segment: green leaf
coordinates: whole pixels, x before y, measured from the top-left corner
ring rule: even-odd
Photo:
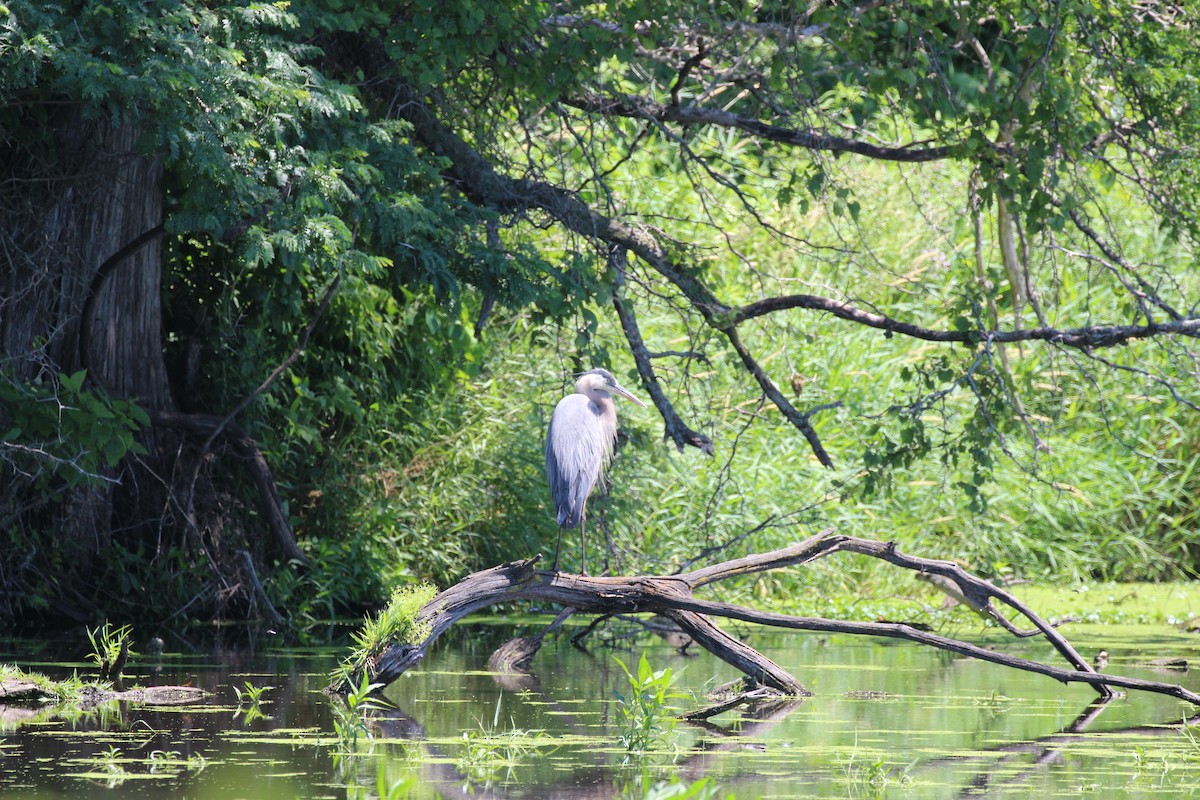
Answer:
[[[86,377],[86,370],[80,370],[70,375],[60,375],[59,379],[61,388],[70,394],[77,394],[82,389],[82,385]]]

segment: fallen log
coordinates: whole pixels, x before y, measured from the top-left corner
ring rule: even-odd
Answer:
[[[86,711],[113,700],[146,705],[183,705],[198,702],[209,694],[204,690],[188,686],[155,686],[122,690],[111,689],[99,684],[83,686],[68,701],[73,709]],[[53,686],[41,685],[22,678],[2,678],[0,682],[0,701],[7,703],[26,703],[51,704],[65,700]]]
[[[436,596],[418,614],[417,627],[427,633],[421,643],[385,643],[360,661],[370,683],[386,686],[421,662],[432,643],[458,620],[490,606],[517,600],[550,603],[578,613],[611,616],[622,614],[658,614],[671,620],[700,646],[733,666],[757,684],[793,697],[810,694],[801,682],[770,659],[722,630],[711,618],[719,617],[789,629],[899,638],[1014,668],[1049,676],[1064,683],[1081,682],[1091,685],[1103,699],[1114,697],[1113,687],[1165,694],[1200,706],[1200,695],[1181,686],[1097,672],[1054,627],[1005,590],[971,574],[954,563],[906,555],[896,549],[895,544],[842,535],[830,528],[790,547],[728,561],[675,575],[617,577],[576,575],[536,569],[540,556],[493,567],[473,574]],[[886,561],[900,568],[940,577],[943,583],[953,584],[972,607],[998,618],[994,602],[1008,607],[1031,623],[1034,630],[1051,644],[1067,664],[1066,668],[1001,653],[900,622],[853,622],[778,614],[694,597],[694,590],[729,578],[797,566],[840,552],[853,553]],[[364,677],[360,672],[329,688],[345,694]],[[520,662],[528,663],[541,639],[522,641]],[[1011,624],[1001,626],[1010,633],[1028,635]]]

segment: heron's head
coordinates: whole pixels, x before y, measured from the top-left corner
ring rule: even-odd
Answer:
[[[598,368],[582,373],[576,383],[576,392],[591,396],[594,392],[603,395],[619,395],[633,402],[639,406],[645,407],[645,403],[620,385],[616,379],[607,369]]]

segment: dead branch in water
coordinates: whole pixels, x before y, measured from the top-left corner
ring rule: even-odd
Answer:
[[[906,555],[896,549],[895,544],[836,534],[828,529],[788,548],[749,556],[671,576],[602,577],[558,573],[534,568],[541,556],[492,567],[472,575],[438,595],[423,608],[416,621],[430,632],[420,644],[388,643],[365,659],[371,682],[386,685],[417,664],[440,635],[463,617],[493,605],[520,600],[550,603],[585,614],[608,615],[650,613],[669,618],[700,645],[758,683],[787,695],[802,696],[810,694],[796,678],[765,656],[723,631],[710,618],[721,617],[787,629],[874,636],[903,639],[1014,668],[1049,676],[1064,683],[1088,682],[1103,699],[1114,696],[1113,687],[1165,694],[1200,706],[1200,696],[1181,686],[1096,672],[1059,631],[1005,590],[971,574],[954,563]],[[695,589],[733,577],[801,565],[838,552],[850,552],[882,560],[901,568],[937,576],[955,585],[973,608],[995,611],[995,602],[1021,614],[1069,665],[1065,668],[985,649],[977,645],[925,631],[907,623],[839,621],[766,612],[694,597]],[[336,691],[347,691],[349,684],[331,687]]]

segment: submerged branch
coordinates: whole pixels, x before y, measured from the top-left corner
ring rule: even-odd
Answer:
[[[837,534],[830,528],[790,547],[737,559],[673,576],[600,577],[567,574],[534,569],[539,557],[493,567],[470,576],[433,599],[420,612],[416,623],[430,631],[422,643],[386,644],[363,659],[371,683],[388,684],[419,663],[438,636],[463,617],[494,604],[518,600],[548,602],[579,612],[603,616],[644,613],[660,614],[672,620],[707,651],[733,665],[758,684],[794,697],[809,694],[802,684],[780,666],[719,628],[710,618],[721,617],[792,630],[806,630],[903,639],[1021,670],[1042,674],[1065,683],[1082,682],[1090,685],[1105,699],[1113,696],[1112,686],[1164,694],[1200,706],[1200,695],[1181,686],[1096,672],[1062,634],[1008,592],[966,572],[956,564],[903,554],[890,543]],[[1071,668],[1065,668],[990,650],[971,643],[924,631],[906,623],[850,622],[759,611],[727,603],[696,599],[693,590],[728,578],[801,565],[838,552],[848,552],[879,559],[901,568],[940,576],[953,583],[975,608],[991,608],[993,599],[1020,613],[1058,652]],[[347,690],[347,684],[330,687],[337,692]],[[364,676],[349,676],[354,683]]]

